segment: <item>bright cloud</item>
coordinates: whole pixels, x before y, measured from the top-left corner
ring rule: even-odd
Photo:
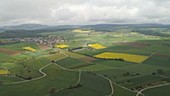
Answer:
[[[0,0],[0,25],[9,24],[34,23],[51,24],[57,24],[61,25],[68,24],[85,24],[106,23],[170,23],[170,11],[169,13],[170,7],[170,1],[168,0]]]

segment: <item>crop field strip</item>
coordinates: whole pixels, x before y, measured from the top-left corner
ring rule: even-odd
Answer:
[[[75,29],[73,30],[72,31],[72,32],[79,33],[89,33],[94,30],[85,30],[79,29]]]
[[[0,75],[6,75],[11,73],[5,68],[0,68]]]
[[[36,52],[36,50],[34,48],[30,47],[23,47],[23,50],[32,51],[32,52]]]
[[[0,48],[0,54],[15,55],[22,53],[20,52],[22,51],[13,50],[4,48]]]
[[[100,44],[96,43],[97,44],[88,44],[89,47],[96,49],[102,49],[106,48],[106,47]]]
[[[97,58],[111,59],[122,59],[126,61],[137,63],[141,63],[147,59],[148,59],[148,56],[136,55],[131,54],[117,53],[107,52],[106,52],[93,56]]]
[[[57,48],[62,48],[60,49],[67,48],[69,47],[69,45],[63,44],[59,44],[54,46]]]

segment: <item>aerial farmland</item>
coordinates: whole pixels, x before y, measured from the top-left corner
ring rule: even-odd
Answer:
[[[170,79],[170,42],[170,37],[168,36],[153,34],[150,35],[142,33],[137,30],[133,31],[136,27],[140,27],[140,25],[128,26],[131,28],[122,27],[111,25],[118,30],[109,29],[104,31],[92,26],[89,27],[85,26],[79,26],[79,28],[72,28],[60,30],[57,29],[51,32],[49,31],[38,32],[29,36],[23,37],[24,33],[19,31],[18,35],[9,37],[9,34],[14,34],[14,32],[9,33],[5,31],[0,34],[0,96],[70,96],[145,96],[163,96],[159,93],[164,91],[164,96],[168,96]],[[169,29],[167,28],[164,32],[160,32],[160,34],[165,34]],[[147,26],[144,30],[151,30]],[[129,31],[121,31],[124,28]],[[154,26],[150,25],[151,29]],[[156,26],[160,29],[160,26]]]

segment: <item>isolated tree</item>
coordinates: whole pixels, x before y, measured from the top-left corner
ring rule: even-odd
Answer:
[[[130,82],[130,80],[127,80],[127,82]]]
[[[122,75],[124,76],[129,76],[130,74],[131,73],[127,72]]]
[[[4,83],[2,82],[4,81],[0,81],[0,84]]]
[[[55,63],[55,60],[50,61],[53,63]]]
[[[164,74],[165,73],[164,70],[160,69],[157,69],[157,73],[160,74]]]
[[[28,79],[26,80],[31,80],[33,78],[30,76],[26,78]]]
[[[156,75],[155,71],[154,73],[153,71],[152,75]]]
[[[105,75],[102,75],[106,77],[107,77],[106,73]]]
[[[137,73],[136,73],[137,76],[141,74]]]
[[[49,88],[48,92],[51,94],[54,94],[56,92],[56,88]]]

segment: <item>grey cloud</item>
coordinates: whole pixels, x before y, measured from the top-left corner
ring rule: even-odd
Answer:
[[[168,0],[0,0],[0,23],[1,25],[10,24],[31,23],[55,24],[84,24],[105,23],[170,23],[170,11],[169,13],[170,7],[170,1]]]

